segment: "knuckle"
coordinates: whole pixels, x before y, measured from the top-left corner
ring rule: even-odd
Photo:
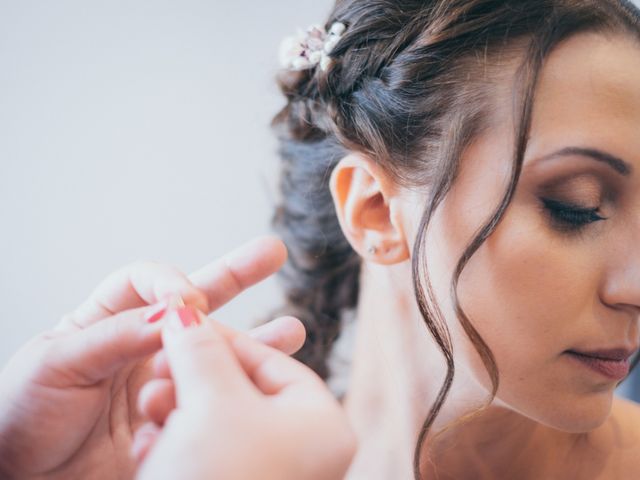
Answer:
[[[224,257],[223,266],[227,275],[227,277],[232,284],[234,289],[238,293],[244,291],[247,287],[234,269],[230,264],[230,261],[228,257]]]

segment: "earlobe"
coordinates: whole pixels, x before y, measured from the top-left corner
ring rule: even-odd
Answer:
[[[330,180],[330,188],[337,216],[344,234],[352,246],[362,257],[379,264],[394,264],[410,258],[403,227],[400,224],[401,218],[398,214],[399,200],[388,177],[372,159],[358,154],[350,154],[342,159],[333,169]]]

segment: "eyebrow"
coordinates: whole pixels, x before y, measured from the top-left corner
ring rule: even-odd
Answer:
[[[610,154],[593,148],[575,147],[567,147],[547,155],[541,158],[541,161],[565,156],[578,155],[590,158],[608,165],[618,173],[626,177],[632,174],[633,168],[630,164],[615,156]]]

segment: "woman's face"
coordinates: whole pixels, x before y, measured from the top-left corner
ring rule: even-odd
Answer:
[[[574,36],[555,49],[544,66],[536,95],[530,139],[515,196],[497,228],[474,254],[460,277],[458,292],[461,306],[495,355],[500,375],[498,401],[534,420],[569,432],[587,431],[601,424],[609,414],[613,391],[628,367],[625,358],[639,347],[640,279],[640,58],[640,43],[625,37],[609,37],[594,33]],[[457,369],[475,376],[488,390],[490,384],[482,363],[454,317],[449,296],[449,278],[463,249],[499,203],[507,184],[513,149],[513,124],[505,120],[469,147],[463,157],[460,175],[429,225],[426,249],[431,280],[452,332]]]

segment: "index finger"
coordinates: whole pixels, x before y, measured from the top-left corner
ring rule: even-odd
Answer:
[[[206,296],[191,283],[185,274],[175,267],[155,262],[144,262],[140,261],[128,265],[110,274],[98,285],[87,299],[71,313],[65,315],[59,325],[58,329],[80,329],[85,328],[97,322],[127,310],[138,308],[158,302],[174,294],[179,295],[185,303],[195,306],[203,311],[208,309]]]
[[[213,312],[228,302],[248,288],[278,271],[287,260],[287,249],[281,239],[273,235],[266,235],[252,240],[237,248],[212,263],[189,275],[189,278],[193,284],[204,292],[209,302],[209,313]]]
[[[63,319],[62,325],[70,323],[79,327],[84,327],[125,310],[136,308],[160,301],[167,295],[173,293],[181,294],[186,303],[194,306],[207,314],[219,308],[246,289],[279,270],[286,260],[287,256],[286,246],[276,235],[265,235],[253,239],[186,277],[179,270],[169,266],[151,263],[134,264],[121,269],[108,276],[76,310]]]

